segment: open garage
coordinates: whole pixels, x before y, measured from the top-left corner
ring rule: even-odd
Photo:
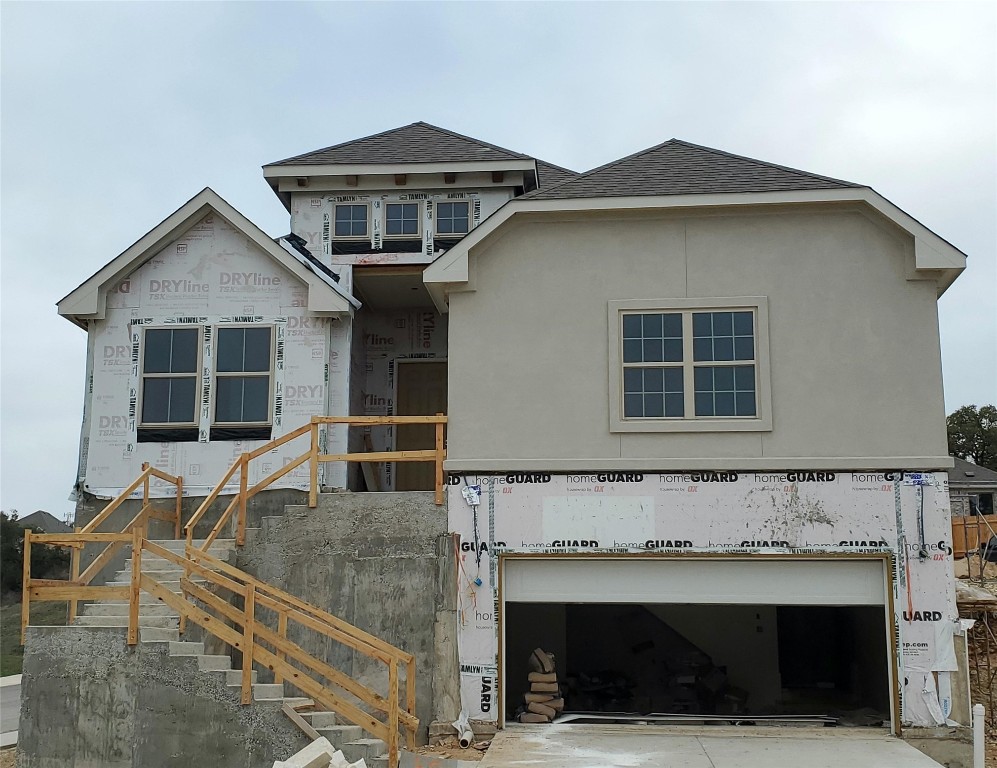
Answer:
[[[891,615],[889,559],[876,555],[799,557],[795,556],[509,556],[501,558],[503,716],[510,722],[517,718],[529,690],[530,654],[537,647],[552,653],[556,659],[558,694],[564,698],[564,714],[627,718],[653,716],[720,721],[759,719],[805,720],[844,725],[888,725],[897,723],[894,677],[895,661]]]

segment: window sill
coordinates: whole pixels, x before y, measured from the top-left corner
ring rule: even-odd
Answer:
[[[136,438],[138,443],[198,442],[199,432],[197,427],[168,427],[162,428],[138,427]]]
[[[754,419],[729,419],[647,420],[623,420],[613,419],[610,423],[610,433],[643,432],[668,433],[711,432],[764,432],[773,430],[771,419],[758,418]]]
[[[223,441],[252,440],[271,440],[272,427],[268,425],[265,426],[233,426],[223,427],[215,426],[211,428],[209,438],[210,442]]]

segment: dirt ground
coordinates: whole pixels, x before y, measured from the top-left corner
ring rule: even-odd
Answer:
[[[461,748],[456,737],[446,737],[439,745],[419,747],[416,751],[417,754],[449,759],[456,759],[466,761],[478,761],[482,760],[491,741],[474,742],[472,746],[466,749]]]
[[[0,750],[0,768],[14,768],[15,764],[16,747],[9,747]]]

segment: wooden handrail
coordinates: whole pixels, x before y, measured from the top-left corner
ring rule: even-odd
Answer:
[[[211,505],[219,495],[224,487],[235,473],[239,466],[239,462],[236,461],[212,490],[184,526],[184,530],[192,530],[194,526],[198,523]]]

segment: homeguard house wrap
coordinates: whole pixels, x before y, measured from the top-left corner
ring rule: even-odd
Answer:
[[[272,240],[210,190],[204,190],[58,304],[59,312],[88,332],[87,384],[77,492],[91,513],[127,488],[146,464],[182,479],[185,495],[205,498],[237,459],[321,417],[447,414],[445,477],[426,462],[384,460],[387,452],[438,450],[432,423],[379,428],[339,423],[320,433],[322,455],[370,454],[370,459],[295,465],[265,490],[437,491],[447,498],[438,513],[446,565],[441,579],[451,611],[427,611],[421,620],[437,643],[456,638],[456,654],[438,647],[432,658],[434,717],[511,721],[518,716],[534,647],[554,653],[566,711],[731,719],[820,715],[821,719],[903,726],[968,722],[968,693],[959,658],[965,653],[954,599],[945,428],[936,301],[965,267],[964,254],[870,188],[673,140],[580,175],[422,122],[264,166],[264,177],[290,213],[290,235]],[[267,449],[243,482],[252,487],[292,464],[301,450],[287,443]],[[240,492],[238,475],[229,473],[222,496]]]

